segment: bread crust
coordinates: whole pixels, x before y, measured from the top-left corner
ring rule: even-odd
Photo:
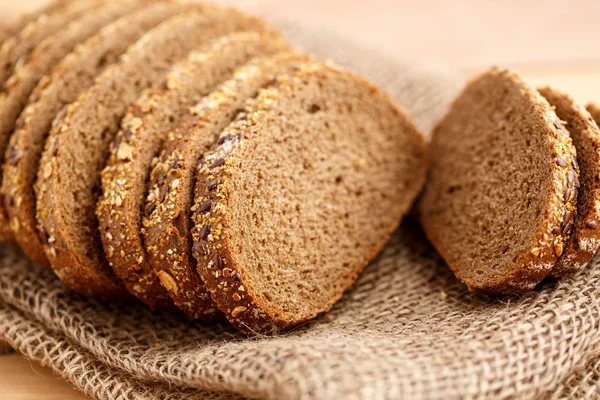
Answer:
[[[238,62],[244,62],[246,58],[269,48],[283,48],[288,45],[273,34],[263,37],[257,32],[244,32],[216,39],[200,50],[195,51],[171,69],[163,87],[146,93],[132,106],[123,120],[121,129],[111,147],[111,155],[102,173],[103,194],[98,203],[97,210],[104,248],[114,248],[107,256],[115,272],[122,278],[130,292],[144,303],[152,305],[157,299],[156,293],[169,298],[166,288],[172,287],[162,285],[149,262],[142,239],[142,212],[147,192],[146,188],[152,161],[169,129],[193,104],[222,80],[227,78]],[[263,23],[242,14],[230,14],[227,22],[231,28],[265,31]],[[203,301],[205,307],[191,316],[208,320],[216,317],[217,311],[208,298]]]
[[[85,88],[91,86],[95,77],[102,71],[117,60],[130,44],[136,41],[147,31],[165,19],[181,11],[182,7],[166,2],[156,2],[107,26],[97,35],[91,38],[66,57],[51,73],[42,79],[30,97],[28,104],[20,116],[10,140],[5,157],[4,171],[1,191],[5,199],[4,203],[16,241],[30,259],[41,265],[50,267],[38,233],[35,212],[35,194],[33,188],[44,143],[53,121],[69,102],[76,100],[77,95]]]
[[[181,232],[189,232],[191,228],[191,212],[193,192],[194,172],[199,158],[217,139],[218,134],[234,117],[239,109],[243,108],[246,100],[251,97],[260,87],[278,71],[284,72],[286,68],[303,60],[308,60],[306,56],[295,53],[286,53],[278,56],[258,58],[239,68],[231,79],[225,82],[191,109],[191,113],[181,119],[164,144],[151,175],[149,187],[149,195],[145,210],[144,221],[144,239],[154,271],[165,283],[176,303],[188,316],[194,317],[204,314],[208,306],[211,310],[216,307],[196,270],[196,263],[191,253],[191,237]],[[286,46],[277,45],[270,47],[271,52],[290,49]]]
[[[348,272],[346,276],[340,278],[339,289],[333,290],[327,303],[321,305],[314,315],[307,315],[300,319],[288,320],[276,313],[257,296],[259,289],[249,285],[242,265],[238,264],[235,256],[232,251],[234,245],[228,232],[229,228],[227,214],[230,207],[228,196],[232,189],[230,179],[234,171],[230,170],[229,161],[246,140],[251,140],[251,128],[257,124],[288,82],[301,82],[311,76],[321,78],[333,74],[343,74],[353,84],[359,85],[380,101],[391,102],[387,96],[367,82],[352,75],[338,70],[328,65],[311,63],[301,66],[289,75],[279,76],[264,89],[255,100],[251,102],[232,124],[221,133],[219,142],[203,158],[198,167],[194,199],[193,228],[192,233],[194,241],[193,253],[198,262],[198,271],[216,303],[235,327],[244,332],[253,334],[257,333],[274,334],[311,319],[318,313],[326,311],[354,281],[366,264],[360,269]],[[415,196],[423,183],[426,169],[426,153],[423,140],[410,120],[401,111],[394,107],[395,111],[410,135],[419,154],[415,155],[422,163],[415,171],[414,187],[409,188]],[[381,233],[379,242],[365,251],[365,259],[370,260],[383,248],[395,226]],[[210,201],[210,207],[202,206]],[[406,204],[406,213],[410,205]]]
[[[4,104],[11,100],[10,98],[9,77],[13,81],[20,79],[22,69],[35,49],[49,36],[59,31],[69,22],[82,16],[87,11],[102,5],[102,0],[84,0],[78,1],[62,2],[50,7],[35,18],[24,26],[21,31],[3,42],[0,48],[0,58],[2,62],[0,66],[0,103]],[[3,105],[4,110],[0,111],[0,154],[5,154],[9,134],[12,132],[17,116],[11,105]],[[16,244],[4,206],[0,200],[0,242]],[[16,84],[11,83],[12,88]],[[0,177],[2,173],[0,169]]]
[[[431,170],[420,205],[420,217],[422,226],[429,240],[446,261],[457,277],[465,283],[469,288],[494,293],[518,294],[531,290],[550,273],[567,244],[570,228],[576,215],[576,196],[566,194],[568,189],[572,193],[576,193],[579,186],[579,172],[576,160],[576,152],[568,132],[564,127],[546,99],[541,96],[536,90],[524,82],[520,75],[509,71],[495,68],[472,80],[458,97],[455,103],[463,96],[469,96],[471,87],[491,78],[500,84],[519,88],[521,95],[525,97],[536,110],[536,121],[543,125],[543,132],[539,132],[547,139],[548,147],[542,150],[552,168],[549,194],[536,227],[536,233],[527,251],[519,256],[507,273],[494,279],[488,279],[484,282],[479,281],[460,265],[452,265],[454,255],[448,247],[447,241],[452,239],[435,229],[435,218],[431,210],[433,199],[440,194],[436,193],[431,181],[436,179],[435,170]],[[443,130],[446,118],[434,130],[432,143],[435,147],[436,136]],[[450,109],[449,116],[453,112],[454,106]]]
[[[579,105],[569,96],[553,88],[547,87],[538,90],[556,110],[557,115],[566,125],[567,130],[569,131],[577,152],[577,163],[580,169],[580,186],[577,198],[577,216],[574,221],[570,237],[562,254],[551,272],[551,276],[558,278],[575,272],[585,267],[600,247],[600,231],[597,226],[600,221],[600,158],[600,130],[590,114],[584,107]]]
[[[231,31],[233,23],[228,20],[235,11],[193,4],[189,4],[190,12],[171,18],[145,35],[121,58],[121,62],[112,66],[97,79],[95,84],[70,105],[66,116],[50,134],[40,165],[36,187],[37,209],[37,218],[46,237],[54,239],[43,246],[54,270],[76,291],[90,293],[88,286],[97,288],[91,295],[103,298],[122,297],[126,291],[121,281],[111,268],[102,251],[102,244],[95,214],[101,171],[109,154],[109,146],[119,129],[119,124],[127,109],[145,89],[158,88],[171,65],[199,46],[218,35]],[[154,308],[173,308],[172,302],[162,286],[154,285],[156,292]],[[100,279],[92,285],[88,277],[102,275],[107,279]],[[77,255],[62,262],[61,255],[66,252]],[[79,158],[85,148],[88,152],[85,159]],[[73,194],[65,195],[65,187],[69,187]],[[102,286],[107,281],[113,282],[102,291]],[[114,248],[108,247],[106,253],[113,252]],[[75,261],[75,265],[66,263]],[[61,250],[57,256],[56,249]]]

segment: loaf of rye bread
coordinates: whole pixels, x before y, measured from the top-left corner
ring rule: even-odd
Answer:
[[[123,56],[121,62],[112,66],[96,81],[95,85],[83,93],[76,102],[70,105],[65,117],[50,134],[40,165],[37,189],[37,214],[42,230],[47,238],[46,253],[54,270],[67,285],[78,292],[104,298],[122,297],[127,294],[122,282],[114,273],[106,261],[103,253],[95,211],[100,183],[99,175],[109,154],[109,147],[129,106],[147,89],[160,87],[170,66],[195,48],[205,45],[217,37],[238,30],[252,29],[258,25],[257,20],[234,10],[205,8],[199,12],[175,18],[151,31]],[[168,307],[172,302],[160,284],[153,284],[154,292],[147,295],[154,298],[154,308]],[[109,256],[114,249],[109,246],[106,250]],[[85,151],[87,157],[80,157]]]
[[[123,53],[146,32],[167,18],[185,10],[187,6],[161,2],[155,2],[108,25],[99,33],[80,45],[46,76],[40,82],[29,98],[28,104],[20,116],[10,140],[4,163],[4,171],[1,191],[5,200],[5,207],[16,241],[30,259],[42,265],[49,265],[38,234],[35,213],[35,196],[33,188],[43,147],[53,121],[61,110],[66,111],[65,106],[76,100],[80,93],[92,85],[96,77],[109,66],[116,62]]]
[[[74,49],[76,45],[92,36],[109,23],[122,16],[127,14],[144,5],[141,0],[128,0],[116,2],[107,2],[98,7],[94,8],[92,12],[83,13],[80,17],[44,40],[38,45],[24,64],[17,67],[6,83],[5,90],[0,96],[0,154],[5,154],[10,136],[15,128],[15,124],[20,114],[25,106],[30,95],[41,79],[61,60]],[[6,218],[0,225],[7,235],[13,236]],[[2,202],[0,202],[0,214],[5,218],[6,214]],[[4,232],[0,232],[0,239],[4,236]]]
[[[178,307],[191,318],[213,319],[225,316],[244,332],[274,333],[299,324],[329,309],[381,249],[422,187],[427,164],[423,140],[412,122],[388,96],[360,77],[296,52],[265,22],[232,9],[196,4],[135,0],[112,2],[97,0],[70,0],[48,8],[48,18],[22,24],[6,41],[20,56],[8,50],[9,95],[3,101],[6,136],[2,188],[3,204],[11,218],[10,231],[33,260],[50,266],[65,283],[77,292],[104,300],[138,298],[154,309]]]
[[[259,88],[279,72],[283,72],[300,62],[307,60],[307,56],[297,53],[283,53],[272,57],[256,58],[238,69],[230,80],[223,83],[189,110],[189,114],[182,117],[176,126],[168,135],[150,176],[149,190],[144,218],[144,240],[153,269],[176,303],[189,316],[194,318],[203,316],[215,307],[196,270],[196,263],[192,255],[192,246],[190,238],[192,201],[195,176],[195,168],[200,157],[216,142],[218,135],[232,120],[248,99],[255,95]]]
[[[192,236],[194,240],[193,253],[198,262],[198,272],[219,308],[238,329],[251,333],[275,333],[308,320],[327,310],[355,280],[364,267],[381,250],[418,193],[425,179],[426,159],[423,140],[409,118],[396,107],[389,97],[361,78],[326,64],[307,63],[288,74],[283,74],[270,81],[222,133],[218,142],[202,158],[199,164],[195,189]]]
[[[186,59],[176,64],[170,71],[162,87],[144,93],[130,108],[121,125],[121,129],[112,144],[107,164],[102,173],[102,195],[98,202],[97,211],[105,252],[112,267],[133,295],[151,307],[156,308],[157,293],[161,291],[163,297],[170,298],[148,262],[141,235],[142,221],[142,212],[147,194],[147,184],[152,161],[169,130],[180,117],[203,96],[207,94],[220,82],[230,76],[236,67],[255,55],[289,49],[289,45],[274,33],[243,32],[223,37],[190,54]],[[250,20],[248,24],[241,22],[240,27],[262,31],[268,30],[261,21]],[[212,307],[196,317],[211,319],[217,310]]]

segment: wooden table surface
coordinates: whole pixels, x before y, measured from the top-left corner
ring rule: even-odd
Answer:
[[[389,53],[471,73],[496,65],[518,69],[535,85],[551,85],[568,92],[581,102],[600,101],[600,47],[595,44],[600,35],[600,25],[597,21],[600,10],[600,1],[582,1],[544,0],[488,2],[476,0],[435,1],[371,0],[224,0],[265,16],[278,14],[291,18],[301,18],[323,25],[360,43],[377,47]],[[77,392],[46,369],[31,363],[14,354],[0,357],[0,398],[8,400],[19,399],[61,400],[84,399],[84,395]],[[35,8],[45,0],[0,0],[0,20],[9,18],[24,10]]]

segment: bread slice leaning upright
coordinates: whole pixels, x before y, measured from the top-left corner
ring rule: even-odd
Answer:
[[[566,246],[569,235],[568,225],[573,223],[576,212],[576,194],[578,187],[578,167],[575,160],[576,152],[569,134],[546,99],[517,74],[495,68],[470,82],[454,102],[449,112],[434,130],[431,143],[431,165],[419,209],[422,226],[427,236],[458,278],[471,288],[500,293],[519,293],[532,289],[551,271]]]
[[[49,264],[43,249],[43,245],[38,233],[35,212],[35,196],[33,187],[45,141],[54,120],[60,121],[60,112],[65,111],[68,104],[76,100],[79,95],[93,84],[95,78],[111,65],[115,63],[122,54],[145,33],[165,19],[185,10],[184,6],[163,2],[155,2],[106,26],[97,34],[78,46],[75,50],[67,56],[47,75],[42,79],[29,98],[28,103],[19,118],[10,139],[5,158],[1,192],[4,197],[4,205],[16,240],[20,247],[31,260],[43,265]]]
[[[421,188],[425,176],[426,158],[423,140],[409,118],[397,108],[388,96],[360,77],[325,64],[311,63],[299,67],[295,72],[275,77],[220,136],[220,140],[203,158],[198,169],[194,201],[193,229],[194,251],[200,274],[217,305],[234,325],[245,332],[273,333],[306,321],[329,309],[383,247]]]
[[[264,57],[255,58],[236,70],[232,78],[224,82],[190,109],[190,114],[183,116],[169,134],[150,176],[149,189],[144,218],[144,241],[146,245],[151,266],[178,306],[189,316],[195,318],[204,316],[210,310],[216,307],[196,270],[196,263],[192,255],[192,246],[190,237],[192,200],[195,178],[195,169],[200,158],[216,141],[219,134],[233,119],[248,99],[253,97],[260,88],[278,72],[283,72],[309,58],[301,54],[284,52],[274,56],[266,56],[268,52],[263,52]]]
[[[551,272],[552,277],[560,277],[580,270],[586,266],[595,254],[600,246],[600,230],[598,225],[600,221],[600,160],[600,130],[590,114],[586,109],[578,104],[568,95],[550,87],[546,87],[537,90],[555,107],[556,114],[565,125],[569,132],[577,153],[576,159],[571,160],[578,164],[580,172],[580,187],[578,192],[566,191],[565,198],[577,197],[577,215],[570,224],[565,225],[563,229],[565,234],[571,234],[564,249],[557,247],[557,252],[560,257]],[[560,227],[555,227],[556,232]]]
[[[146,92],[130,107],[121,124],[121,129],[111,145],[110,155],[102,174],[102,195],[97,204],[97,213],[105,249],[112,247],[113,251],[105,253],[114,271],[124,282],[129,291],[144,303],[154,304],[156,297],[154,286],[161,285],[148,261],[142,240],[142,212],[147,194],[147,185],[153,159],[156,155],[169,130],[182,115],[201,98],[212,91],[220,82],[230,77],[236,67],[255,55],[289,48],[287,43],[279,37],[271,34],[262,35],[257,32],[239,32],[213,40],[173,66],[169,72],[163,87]],[[209,320],[217,311],[213,305],[212,310],[197,316]],[[264,30],[265,26],[257,21],[253,29]]]
[[[37,216],[43,235],[48,239],[44,246],[52,268],[67,285],[80,293],[105,299],[128,297],[122,281],[113,271],[104,256],[95,210],[100,184],[100,174],[109,155],[109,146],[119,129],[121,121],[128,109],[145,90],[160,87],[170,67],[194,49],[201,47],[222,35],[246,28],[247,24],[256,25],[255,19],[234,10],[190,4],[195,10],[169,19],[150,31],[125,53],[119,62],[110,67],[70,106],[64,117],[50,133],[40,164],[36,186]],[[172,300],[154,276],[144,276],[154,280],[153,308],[172,307]],[[115,249],[109,246],[105,249],[108,255]]]

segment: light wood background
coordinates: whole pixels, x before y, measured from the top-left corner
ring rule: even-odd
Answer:
[[[586,0],[536,0],[522,1],[516,0],[494,1],[468,0],[440,1],[430,0],[222,0],[218,2],[234,3],[246,9],[265,16],[276,15],[313,21],[362,44],[377,47],[389,53],[462,71],[468,75],[495,64],[518,69],[535,85],[551,85],[568,92],[581,102],[600,101],[600,46],[596,45],[600,37],[600,1]],[[16,355],[0,356],[0,398],[8,400],[19,399],[61,400],[82,399],[86,397],[73,390],[48,370],[32,364]],[[0,20],[7,19],[25,10],[35,8],[45,0],[0,0]]]

